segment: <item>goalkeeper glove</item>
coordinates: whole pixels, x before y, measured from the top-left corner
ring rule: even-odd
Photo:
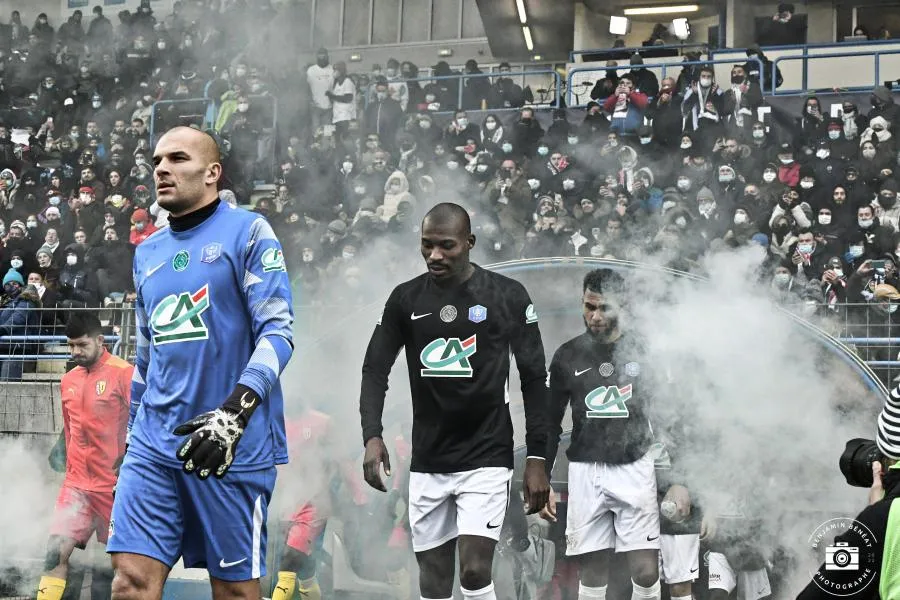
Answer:
[[[178,426],[174,431],[175,435],[183,436],[188,435],[188,439],[177,449],[176,456],[183,464],[184,472],[195,473],[203,481],[211,474],[222,479],[233,462],[236,447],[245,430],[249,418],[262,400],[253,390],[239,383],[232,393],[220,408],[200,415]]]

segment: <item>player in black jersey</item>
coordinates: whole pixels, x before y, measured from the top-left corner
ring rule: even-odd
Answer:
[[[653,388],[639,343],[621,330],[616,295],[611,288],[623,286],[620,278],[610,271],[593,270],[584,277],[582,302],[585,332],[562,345],[554,355],[550,368],[550,443],[546,454],[548,469],[556,456],[566,406],[571,404],[573,427],[567,456],[569,461],[567,523],[566,527],[567,555],[581,557],[579,600],[605,600],[610,558],[613,551],[627,553],[632,579],[632,600],[660,599],[658,552],[660,545],[660,525],[651,431],[644,407],[652,394]],[[551,495],[544,517],[555,520],[555,503]]]
[[[546,412],[547,398],[545,356],[536,313],[525,287],[514,280],[483,269],[469,261],[469,253],[475,243],[467,211],[456,204],[442,203],[431,209],[422,223],[421,250],[429,271],[393,289],[368,346],[364,362],[360,406],[365,447],[364,474],[369,485],[384,492],[380,469],[390,476],[389,457],[382,438],[382,415],[389,374],[400,349],[405,347],[413,406],[412,455],[410,469],[409,517],[414,548],[420,568],[420,592],[423,599],[451,599],[458,537],[459,541],[460,582],[466,600],[495,600],[490,568],[508,502],[513,462],[513,427],[508,405],[510,353],[514,353],[521,380],[526,420],[526,443],[528,450],[523,487],[529,512],[536,513],[545,507],[550,492],[544,457],[548,446]]]

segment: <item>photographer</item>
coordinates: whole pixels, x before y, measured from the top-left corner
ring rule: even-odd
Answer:
[[[900,529],[897,525],[897,520],[900,515],[900,504],[894,507],[894,500],[900,496],[900,386],[893,389],[878,418],[877,450],[881,459],[871,461],[872,484],[869,489],[869,504],[854,520],[871,532],[874,544],[870,551],[874,556],[874,578],[867,585],[854,588],[852,583],[860,577],[860,569],[836,569],[833,562],[838,562],[826,551],[826,559],[813,579],[798,596],[798,600],[840,597],[846,599],[895,598],[900,590],[900,573],[895,566],[900,548]],[[847,451],[841,460],[842,470],[853,485],[863,485],[863,473],[858,460],[851,460],[849,466],[844,464]],[[861,536],[851,529],[834,537],[833,547],[845,543],[851,549],[862,547]],[[817,582],[828,580],[843,588],[840,592],[832,594],[828,592]]]

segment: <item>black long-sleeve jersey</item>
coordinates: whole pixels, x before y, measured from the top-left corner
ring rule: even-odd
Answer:
[[[401,348],[405,346],[413,406],[412,472],[446,473],[496,466],[513,468],[513,429],[509,407],[508,382],[511,353],[515,356],[522,387],[526,421],[526,443],[529,456],[544,457],[547,449],[547,397],[545,356],[536,311],[524,286],[514,280],[476,266],[474,273],[465,283],[450,289],[438,286],[430,275],[424,274],[394,288],[368,346],[363,366],[360,406],[364,442],[382,434],[381,420],[389,374]]]
[[[557,350],[550,364],[549,383],[550,392],[548,470],[556,456],[566,406],[571,404],[573,425],[567,456],[570,462],[596,462],[619,464],[634,462],[643,456],[653,443],[652,431],[644,407],[652,391],[642,353],[636,344],[626,343],[625,336],[610,344],[598,343],[588,331],[566,342]]]

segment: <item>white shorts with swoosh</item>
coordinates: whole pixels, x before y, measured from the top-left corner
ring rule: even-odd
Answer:
[[[669,584],[691,582],[697,579],[699,575],[699,533],[673,535],[663,534],[660,539],[660,567],[661,580]]]
[[[409,517],[414,551],[419,552],[435,548],[461,535],[472,535],[498,540],[509,501],[511,469],[500,467],[484,467],[468,471],[443,474],[410,472],[409,491]]]
[[[660,549],[660,527],[654,459],[649,452],[638,460],[628,464],[614,464],[579,462],[569,462],[568,483],[569,489],[566,531],[566,555],[573,556],[609,549],[621,552],[644,549]]]

